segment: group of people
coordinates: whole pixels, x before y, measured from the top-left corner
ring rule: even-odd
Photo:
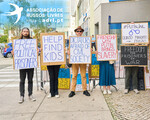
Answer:
[[[103,86],[103,94],[111,94],[110,86],[112,85],[116,85],[115,74],[114,65],[114,61],[100,61],[99,63],[100,67],[99,78],[99,85],[102,86]],[[23,103],[24,101],[25,87],[25,83],[26,75],[27,73],[28,79],[28,95],[30,100],[32,101],[36,101],[32,94],[33,94],[33,83],[34,69],[32,68],[30,69],[21,69],[19,70],[20,74],[20,86],[19,88],[20,92],[20,96],[19,103]],[[68,97],[72,97],[75,95],[75,91],[77,79],[77,77],[79,69],[80,67],[80,70],[82,82],[83,95],[88,96],[90,96],[90,94],[87,90],[86,77],[86,69],[87,65],[85,64],[72,64],[72,71],[73,77],[72,75],[71,91]],[[50,90],[48,96],[47,96],[48,98],[55,97],[59,98],[58,85],[58,77],[60,66],[61,65],[48,65],[47,68],[49,73],[50,83]],[[140,93],[139,92],[137,89],[137,73],[138,67],[137,70],[134,66],[134,68],[128,68],[130,67],[126,68],[125,88],[125,93],[128,93],[129,91],[129,79],[132,73],[133,79],[133,88],[136,93]],[[22,30],[20,39],[31,39],[30,34],[30,32],[28,28],[23,28]],[[78,26],[74,31],[77,37],[78,36],[82,36],[84,29],[80,26]],[[96,51],[95,40],[94,36],[93,35],[92,38],[92,47],[94,46]],[[69,48],[67,52],[69,56],[70,53]],[[13,55],[13,50],[12,53]]]

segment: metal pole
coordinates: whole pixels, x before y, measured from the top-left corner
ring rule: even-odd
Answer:
[[[37,90],[39,90],[38,80],[37,69],[36,67],[35,71],[36,69],[36,78],[37,86]]]

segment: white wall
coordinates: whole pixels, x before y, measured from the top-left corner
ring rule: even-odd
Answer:
[[[101,25],[102,31],[101,33],[103,34],[108,33],[108,17],[110,14],[111,18],[111,22],[113,23],[130,22],[137,22],[150,21],[150,0],[143,0],[139,1],[135,1],[121,2],[115,2],[103,4],[102,3],[101,10],[102,13],[101,20],[99,19],[101,22],[102,20]]]
[[[102,30],[100,29],[102,29],[101,24],[101,7],[102,3],[109,3],[109,0],[94,0],[94,24],[99,23],[99,33],[100,35]]]

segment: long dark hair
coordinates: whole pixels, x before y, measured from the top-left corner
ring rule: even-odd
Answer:
[[[20,40],[21,39],[23,39],[23,37],[22,33],[24,29],[27,29],[29,32],[28,38],[32,38],[30,36],[30,32],[29,28],[25,27],[24,27],[21,32]]]

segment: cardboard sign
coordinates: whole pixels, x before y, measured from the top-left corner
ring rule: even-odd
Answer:
[[[19,39],[17,40],[13,40],[13,45],[14,57],[13,55],[14,62],[13,60],[14,64],[14,69],[24,69],[33,68],[37,68],[38,64],[38,60],[37,56],[38,58],[37,51],[37,43],[36,39]]]
[[[99,78],[99,60],[98,62],[96,56],[95,52],[93,52],[92,57],[92,62],[90,66],[89,64],[89,72],[88,70],[89,74],[89,78]]]
[[[42,47],[41,56],[41,65],[58,65],[65,64],[66,62],[65,48],[65,34],[63,33],[42,33],[40,34],[41,42],[41,49]]]
[[[148,23],[132,23],[134,24],[130,23],[123,23],[122,26],[122,44],[129,44],[140,43],[144,43],[148,44],[149,42],[148,43],[149,38]]]
[[[99,61],[104,61],[113,60],[117,60],[117,35],[97,35],[97,48],[98,52],[97,59]]]
[[[150,89],[150,71],[148,69],[148,73],[145,67],[144,69],[144,74],[145,78],[144,76],[145,80],[145,89]]]
[[[82,86],[82,80],[81,79],[80,68],[77,76],[77,80],[76,87],[75,91],[83,91]],[[88,67],[86,70],[86,80],[87,86],[87,90],[90,90],[89,78],[88,75]],[[71,69],[71,82],[72,80],[72,67]]]
[[[126,66],[147,66],[147,46],[135,46],[131,45],[133,46],[121,46],[121,65]]]
[[[69,48],[70,46],[70,54],[69,63],[74,64],[90,64],[91,62],[91,38],[89,37],[70,37]]]

